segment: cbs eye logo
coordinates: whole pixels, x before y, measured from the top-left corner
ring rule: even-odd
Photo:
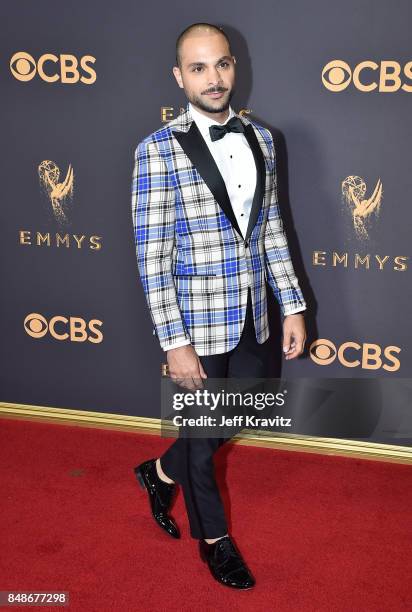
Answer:
[[[43,54],[37,61],[28,53],[22,51],[14,54],[10,61],[10,69],[13,76],[18,80],[23,82],[27,82],[33,79],[37,73],[44,82],[52,83],[59,81],[66,84],[71,84],[79,82],[90,85],[96,81],[96,71],[88,65],[96,61],[93,56],[87,55],[80,58],[80,66],[77,58],[70,54],[60,54],[60,57],[50,53]]]
[[[83,342],[88,341],[96,344],[103,342],[103,335],[98,328],[102,326],[102,321],[94,319],[87,322],[83,319],[79,317],[75,317],[53,316],[48,323],[44,316],[38,313],[31,313],[24,319],[24,328],[27,334],[33,338],[39,339],[49,334],[57,340],[63,341],[68,340],[74,342]]]
[[[412,61],[408,62],[403,68],[403,76],[402,73],[402,67],[398,62],[390,60],[381,61],[380,64],[369,60],[363,61],[356,65],[353,70],[347,63],[341,60],[332,60],[322,69],[322,82],[325,88],[333,92],[340,92],[346,89],[352,81],[355,88],[362,92],[370,92],[376,90],[380,92],[395,92],[401,89],[407,92],[412,92],[412,86],[402,82],[404,75],[407,79],[412,80]]]
[[[317,339],[311,345],[309,349],[309,354],[313,362],[324,367],[334,362],[336,358],[343,366],[348,368],[361,367],[362,369],[375,370],[382,368],[387,371],[397,371],[400,367],[400,361],[391,353],[400,353],[401,349],[395,346],[389,346],[385,347],[382,354],[382,349],[379,345],[370,343],[344,342],[338,347],[331,341],[327,339]]]

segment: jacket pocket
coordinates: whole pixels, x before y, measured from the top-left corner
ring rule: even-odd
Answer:
[[[190,295],[190,294],[198,296],[212,294],[216,291],[217,275],[177,275],[175,278],[177,292],[183,295]]]
[[[216,274],[174,274],[175,277],[182,278],[197,278],[199,277],[204,278],[211,278],[216,276]]]

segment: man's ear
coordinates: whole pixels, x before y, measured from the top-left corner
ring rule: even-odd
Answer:
[[[173,73],[180,88],[183,88],[183,86],[180,69],[179,68],[178,66],[174,66],[173,69]]]

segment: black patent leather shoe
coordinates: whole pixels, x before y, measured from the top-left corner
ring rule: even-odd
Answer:
[[[240,553],[228,535],[211,544],[203,540],[199,540],[199,550],[201,559],[207,563],[213,577],[219,582],[226,586],[239,589],[251,589],[255,584],[255,580],[246,565]]]
[[[179,530],[175,522],[168,514],[168,510],[171,504],[176,487],[176,484],[167,483],[160,479],[157,473],[156,466],[156,459],[154,458],[144,462],[138,466],[134,468],[135,475],[141,487],[147,490],[152,514],[158,525],[171,536],[174,538],[180,538]]]

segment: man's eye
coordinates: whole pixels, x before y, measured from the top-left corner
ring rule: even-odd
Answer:
[[[197,67],[193,68],[192,72],[196,72],[202,70],[203,70],[203,66],[195,66]],[[228,63],[230,62],[224,61],[220,63],[220,66],[227,67],[231,64]]]

